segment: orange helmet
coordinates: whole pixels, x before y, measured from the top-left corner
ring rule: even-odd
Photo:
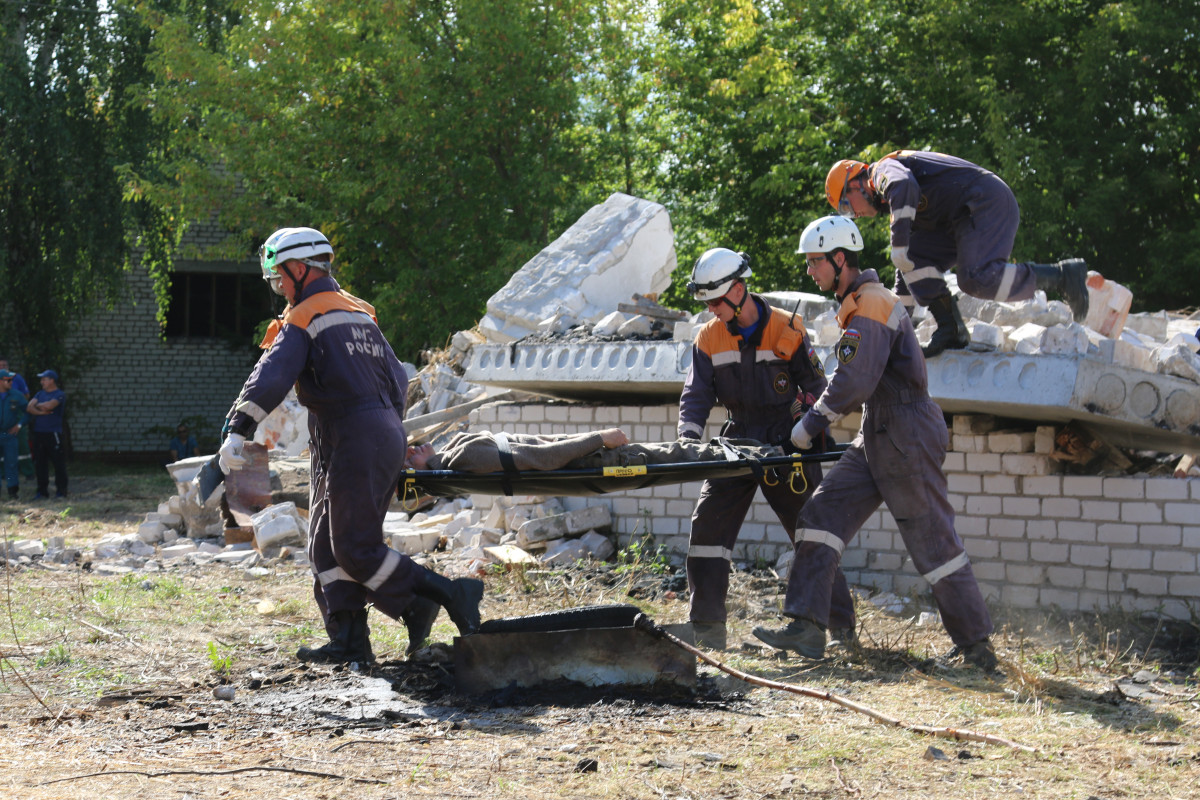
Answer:
[[[827,199],[830,204],[841,216],[852,217],[853,213],[848,203],[844,201],[844,194],[846,186],[850,181],[868,168],[866,163],[854,160],[843,159],[834,164],[828,173],[825,184]]]

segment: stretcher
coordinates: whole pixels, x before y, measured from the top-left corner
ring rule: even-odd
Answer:
[[[795,494],[803,494],[809,487],[802,468],[805,463],[836,461],[845,450],[845,446],[838,446],[822,452],[809,452],[752,459],[741,454],[720,460],[589,468],[585,469],[527,470],[508,469],[495,472],[477,473],[452,470],[407,470],[402,474],[398,491],[405,507],[415,507],[422,493],[439,497],[449,497],[470,494],[515,495],[592,496],[637,490],[661,485],[753,474],[768,484],[786,482]]]

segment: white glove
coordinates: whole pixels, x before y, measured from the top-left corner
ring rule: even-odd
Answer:
[[[218,451],[219,464],[223,472],[227,475],[233,471],[241,469],[246,464],[246,457],[242,454],[245,441],[245,436],[235,433],[230,433]]]
[[[793,445],[800,450],[808,450],[812,445],[813,436],[807,432],[803,424],[803,419],[796,422],[792,429],[790,438]]]

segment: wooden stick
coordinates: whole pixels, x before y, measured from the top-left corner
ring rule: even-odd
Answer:
[[[138,775],[152,778],[179,775],[220,776],[256,771],[280,772],[339,780],[349,780],[360,783],[383,784],[383,780],[351,777],[336,774],[283,767],[263,766],[248,767],[214,771],[198,770],[168,770],[153,772],[134,770],[109,770],[78,775],[42,782],[35,785],[45,785],[78,780],[91,777],[118,775]]]
[[[913,724],[888,715],[834,693],[809,687],[773,681],[757,677],[725,665],[656,625],[650,618],[640,613],[634,620],[634,626],[657,637],[662,638],[691,653],[704,662],[726,673],[752,684],[828,701],[869,717],[880,723],[919,733],[962,741],[972,741],[989,744],[998,744],[1026,752],[1038,752],[1035,748],[992,735],[961,729]]]

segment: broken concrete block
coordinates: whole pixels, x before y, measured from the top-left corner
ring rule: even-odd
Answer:
[[[261,550],[267,547],[289,544],[304,544],[307,534],[307,523],[298,513],[294,503],[289,501],[270,506],[251,516],[251,521],[257,546]]]
[[[613,311],[603,317],[594,324],[592,331],[593,335],[598,336],[615,336],[622,325],[624,325],[630,318],[630,316],[618,311]]]
[[[1163,342],[1166,338],[1166,334],[1169,321],[1166,311],[1158,311],[1160,312],[1129,314],[1126,319],[1124,333],[1134,332],[1153,342]]]
[[[1107,280],[1096,271],[1089,271],[1087,281],[1089,300],[1089,310],[1084,324],[1089,328],[1109,338],[1117,337],[1124,328],[1128,317],[1132,299],[1132,292],[1123,285]]]
[[[498,504],[493,504],[486,515],[481,522],[484,527],[506,529],[505,520],[506,516],[504,508]]]
[[[1000,349],[1003,345],[1006,337],[1001,327],[987,323],[977,321],[968,324],[970,331],[970,350],[983,351]]]
[[[591,557],[597,560],[602,561],[606,560],[614,554],[615,548],[613,544],[609,538],[595,531],[590,531],[578,539],[586,546]]]
[[[548,544],[547,549],[541,558],[541,562],[545,564],[556,564],[565,565],[574,563],[588,558],[590,554],[588,549],[581,539],[560,540],[552,545]]]
[[[474,331],[458,331],[453,336],[451,340],[451,346],[452,350],[458,353],[467,353],[473,346],[486,342],[486,339]],[[415,375],[418,373],[414,370],[410,375]]]
[[[514,509],[508,514],[506,530],[518,531],[529,521],[529,517],[520,510]],[[541,516],[536,518],[542,518]]]
[[[537,558],[513,545],[497,545],[484,547],[483,551],[488,558],[497,563],[512,564],[538,564]]]
[[[644,315],[637,315],[628,320],[619,327],[617,331],[617,335],[623,338],[648,337],[653,333],[653,321]]]
[[[1200,351],[1200,341],[1194,333],[1177,332],[1171,335],[1165,344],[1169,346],[1181,346],[1185,347],[1194,353]]]
[[[257,545],[260,550],[285,544],[303,544],[303,538],[293,516],[284,514],[271,518],[260,524],[254,525],[254,538]]]
[[[1052,300],[1047,303],[1045,309],[1030,316],[1028,320],[1048,328],[1058,325],[1065,325],[1073,322],[1073,313],[1067,304],[1058,300]]]
[[[689,342],[694,341],[697,332],[700,328],[695,323],[688,321],[680,321],[675,323],[672,335],[672,340],[678,342]]]
[[[1142,371],[1153,371],[1151,359],[1151,351],[1141,343],[1137,337],[1126,338],[1128,331],[1121,334],[1121,338],[1108,340],[1101,343],[1099,350],[1101,357],[1112,364]]]
[[[188,541],[183,543],[161,548],[159,555],[162,560],[167,560],[184,557],[199,551],[199,547],[194,542]]]
[[[423,528],[391,533],[391,547],[400,552],[407,555],[413,555],[430,552],[436,549],[442,533],[436,528]]]
[[[1072,322],[1064,325],[1060,324],[1047,328],[1042,338],[1040,352],[1046,354],[1082,355],[1087,353],[1090,345],[1086,330],[1077,323]]]
[[[29,556],[27,557],[41,556],[45,554],[45,548],[43,544],[40,540],[19,540],[12,543],[11,552],[17,556]]]
[[[1172,374],[1200,383],[1200,358],[1186,346],[1181,345],[1157,347],[1153,352],[1151,360],[1157,372],[1164,374]]]
[[[143,542],[149,544],[156,544],[163,541],[166,528],[162,523],[155,521],[148,521],[140,525],[136,535]]]
[[[518,544],[523,547],[539,544],[555,538],[577,535],[594,528],[606,528],[611,526],[611,513],[606,506],[589,506],[582,509],[526,522],[518,531]]]
[[[537,330],[543,333],[558,334],[562,334],[579,325],[579,320],[571,314],[558,313],[538,323]]]
[[[1016,352],[1024,354],[1033,354],[1039,352],[1046,330],[1044,326],[1029,322],[1019,326],[1007,337],[1013,344]]]
[[[597,321],[635,293],[654,296],[666,289],[677,263],[672,229],[666,209],[661,205],[616,192],[601,205],[593,207],[556,240],[528,262],[487,302],[487,313],[478,325],[481,333],[493,342],[506,343],[523,338],[534,331],[536,322],[563,311],[585,321]]]

